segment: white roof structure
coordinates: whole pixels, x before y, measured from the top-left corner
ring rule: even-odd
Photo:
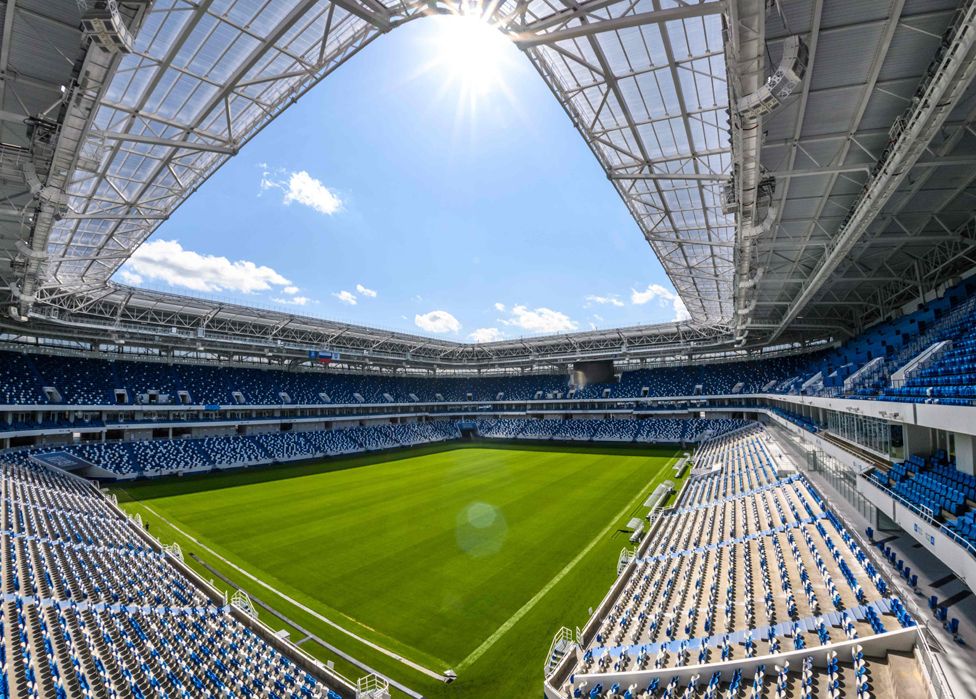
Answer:
[[[435,346],[440,355],[477,363],[504,356],[530,363],[542,356],[592,356],[685,342],[687,352],[842,336],[892,309],[904,291],[884,289],[905,276],[906,261],[946,246],[918,275],[918,288],[932,289],[971,263],[969,176],[957,185],[950,165],[965,169],[975,153],[971,135],[973,2],[927,0],[876,0],[650,0],[505,0],[493,3],[361,0],[78,0],[78,4],[7,0],[3,19],[0,183],[7,203],[0,211],[0,247],[10,257],[0,273],[9,290],[9,325],[90,338],[108,331],[137,338],[234,335],[256,344],[276,341],[359,350],[380,342],[403,358]],[[690,312],[692,323],[473,345],[446,342],[123,287],[109,280],[121,264],[207,178],[277,115],[383,33],[427,14],[481,12],[524,50],[608,174]],[[907,200],[920,217],[908,221]],[[93,28],[92,17],[110,18]]]

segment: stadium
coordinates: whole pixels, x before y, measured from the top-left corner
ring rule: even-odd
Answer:
[[[366,699],[405,697],[964,699],[976,691],[976,0],[0,0],[0,699],[239,697]]]

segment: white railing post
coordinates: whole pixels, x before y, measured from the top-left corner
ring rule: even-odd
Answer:
[[[356,699],[390,699],[390,695],[388,682],[374,674],[370,674],[357,680],[356,689]]]
[[[238,589],[234,593],[231,599],[231,605],[238,608],[250,617],[257,620],[257,612],[247,594],[242,590]]]

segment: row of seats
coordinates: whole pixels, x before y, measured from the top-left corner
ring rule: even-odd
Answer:
[[[93,486],[83,481],[35,466],[0,464],[0,524],[2,612],[0,619],[0,696],[13,699],[148,697],[252,696],[297,699],[341,699],[339,683],[320,680],[234,616],[222,600],[206,595],[162,553],[142,540],[134,524],[111,507]]]
[[[789,410],[773,407],[771,412],[796,425],[810,432],[815,433],[821,429],[817,423],[810,419],[804,416]]]
[[[876,468],[869,473],[869,477],[880,485],[890,489],[909,502],[926,511],[931,517],[951,523],[954,518],[969,513],[976,502],[976,477],[956,470],[954,463],[948,460],[944,450],[939,450],[926,459],[920,455],[912,455],[903,462],[895,463],[888,469]]]
[[[743,678],[715,672],[705,685],[668,676],[667,669],[702,665],[699,677],[709,677],[708,664],[768,658],[767,667],[774,667],[780,654],[870,638],[916,624],[864,552],[804,476],[794,473],[781,477],[764,429],[757,425],[705,442],[694,457],[694,467],[677,505],[653,519],[647,543],[627,571],[625,581],[610,606],[599,612],[598,624],[560,689],[567,698],[720,696],[735,696]],[[834,681],[841,672],[837,651],[828,651],[832,660],[816,671],[808,658],[792,671],[788,662],[775,666],[773,696],[813,696],[813,688]],[[853,645],[851,697],[870,698],[869,669],[860,646]],[[752,679],[761,688],[771,682],[762,669]],[[643,672],[649,679],[639,683],[632,680]]]
[[[388,449],[457,439],[461,436],[458,424],[450,421],[361,426],[342,429],[276,432],[244,436],[240,435],[113,442],[83,442],[78,444],[34,447],[15,450],[8,456],[26,464],[30,456],[66,452],[121,476],[151,476],[165,473],[247,465],[272,461],[283,461]],[[595,420],[483,419],[476,422],[479,435],[488,438],[545,440],[633,442],[642,443],[692,443],[749,426],[747,421],[732,419],[693,419]]]
[[[94,358],[0,351],[0,404],[41,405],[191,404],[195,405],[372,404],[450,401],[519,401],[548,398],[580,399],[660,397],[846,391],[861,398],[969,403],[976,398],[976,281],[968,279],[910,314],[878,325],[837,347],[808,354],[722,363],[707,363],[626,371],[609,383],[572,385],[566,375],[538,375],[472,378],[415,378],[345,374],[317,366],[303,369],[252,368],[142,361],[132,358]],[[927,367],[914,373],[903,386],[893,387],[887,377],[937,341],[950,341],[952,346]],[[883,360],[883,371],[869,372],[851,388],[844,383],[873,360]]]
[[[152,476],[164,473],[232,466],[241,466],[272,461],[285,461],[327,455],[331,456],[457,439],[461,435],[454,422],[436,422],[360,427],[322,431],[303,431],[275,432],[246,436],[227,436],[186,439],[159,439],[123,442],[87,442],[76,444],[28,448],[11,451],[4,457],[20,463],[29,463],[30,457],[57,452],[66,452],[118,475]]]
[[[477,420],[478,435],[486,438],[586,441],[602,441],[635,443],[694,443],[745,427],[750,423],[744,420],[728,418],[705,419],[701,418],[679,419],[667,418],[629,419],[515,419],[511,418]]]

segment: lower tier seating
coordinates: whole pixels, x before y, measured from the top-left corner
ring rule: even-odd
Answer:
[[[483,419],[477,421],[478,432],[481,437],[504,439],[525,439],[546,440],[666,443],[694,443],[748,426],[748,421],[727,418],[713,419],[694,418],[690,419],[648,418],[643,420],[631,419]]]
[[[589,626],[578,658],[567,671],[558,691],[567,698],[734,697],[842,697],[862,699],[880,695],[862,644],[876,641],[892,631],[913,629],[916,622],[845,526],[805,478],[795,473],[780,478],[764,429],[757,426],[708,441],[694,457],[695,466],[676,506],[656,519],[614,596]],[[731,672],[737,664],[756,670]],[[694,666],[695,674],[681,671]]]
[[[239,696],[340,699],[341,693],[316,677],[238,619],[221,600],[207,595],[176,567],[168,555],[151,546],[139,535],[135,525],[108,504],[95,488],[82,480],[37,467],[0,463],[0,585],[3,597],[0,621],[0,695],[6,699],[90,697],[224,697]]]

